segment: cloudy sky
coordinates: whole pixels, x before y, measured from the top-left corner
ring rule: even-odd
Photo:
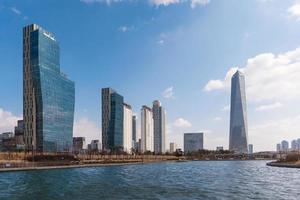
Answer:
[[[37,23],[54,34],[60,43],[61,51],[61,69],[76,83],[76,99],[74,135],[85,136],[88,140],[101,137],[101,113],[100,88],[110,86],[124,96],[126,102],[132,105],[134,112],[140,115],[140,107],[145,104],[151,106],[153,100],[159,99],[167,110],[168,126],[168,141],[177,143],[182,146],[183,132],[204,131],[204,148],[213,149],[217,146],[228,147],[229,125],[230,78],[238,68],[245,73],[249,131],[249,142],[253,144],[255,151],[274,150],[277,143],[284,139],[291,140],[300,136],[300,1],[292,0],[251,0],[247,1],[229,0],[74,0],[70,1],[0,0],[0,132],[12,130],[18,118],[22,118],[22,27],[28,24]]]

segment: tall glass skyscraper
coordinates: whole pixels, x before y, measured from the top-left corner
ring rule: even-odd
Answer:
[[[123,126],[124,112],[123,107],[124,101],[123,96],[119,95],[117,92],[110,88],[103,88],[102,91],[102,146],[103,150],[111,150],[123,148]]]
[[[75,89],[74,82],[68,79],[65,74],[61,73],[60,69],[59,52],[59,44],[53,35],[44,29],[35,24],[23,27],[23,106],[24,128],[25,145],[27,150],[34,150],[42,152],[70,151],[72,145],[75,97]]]
[[[237,71],[233,76],[231,80],[231,97],[230,120],[230,133],[229,146],[229,150],[233,151],[237,153],[248,153],[248,138],[247,115],[246,103],[245,82],[245,78],[243,74],[239,71]]]
[[[152,111],[153,115],[154,136],[154,152],[157,153],[165,153],[165,147],[166,129],[166,119],[165,121],[166,115],[165,110],[161,105],[160,101],[156,100],[153,103]]]

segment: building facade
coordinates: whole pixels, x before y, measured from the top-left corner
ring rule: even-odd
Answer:
[[[289,149],[289,142],[285,140],[284,139],[281,143],[281,151],[287,152]]]
[[[276,151],[279,152],[281,151],[281,144],[279,142],[276,146]]]
[[[243,153],[247,154],[248,152],[248,137],[247,114],[246,103],[245,82],[245,78],[243,74],[239,71],[237,71],[233,76],[231,80],[231,96],[230,119],[230,131],[229,146],[229,150],[233,151],[237,153]]]
[[[173,142],[171,142],[170,145],[169,149],[170,147],[169,151],[171,154],[175,153],[177,148],[177,144]]]
[[[150,108],[146,106],[142,106],[141,113],[141,152],[143,153],[148,151],[152,152],[154,151],[154,147],[153,122],[153,117],[151,108]]]
[[[124,112],[123,107],[124,101],[123,96],[122,96],[112,89],[110,88],[103,88],[102,91],[102,149],[106,151],[111,151],[123,148],[123,128]]]
[[[132,117],[132,139],[134,143],[137,142],[137,122],[136,124],[137,120],[137,118],[134,114]]]
[[[253,144],[249,144],[248,147],[248,152],[249,154],[253,154]]]
[[[23,111],[25,146],[26,150],[30,150],[43,152],[70,151],[72,147],[73,126],[74,116],[75,92],[75,87],[74,82],[70,80],[60,71],[59,52],[59,44],[52,34],[35,24],[23,27]]]
[[[185,153],[192,152],[196,151],[204,149],[203,148],[203,133],[184,133],[184,151]]]
[[[77,154],[81,152],[86,148],[86,144],[85,137],[73,137],[73,151],[76,155]]]
[[[132,125],[133,125],[132,119],[133,119],[132,113],[132,109],[130,105],[124,103],[124,107],[123,105],[124,111],[124,119],[123,124],[124,128],[123,133],[123,150],[128,153],[131,153],[131,151],[133,147],[132,133],[133,133],[132,129],[133,129]]]
[[[154,135],[154,152],[158,154],[163,153],[165,153],[166,127],[166,114],[165,110],[161,105],[160,101],[156,100],[153,103],[152,111],[153,115],[153,119]]]

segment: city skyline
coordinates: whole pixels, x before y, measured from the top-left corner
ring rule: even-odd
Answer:
[[[214,149],[218,145],[228,149],[229,126],[230,78],[237,69],[236,65],[247,76],[246,87],[248,100],[249,142],[254,145],[254,151],[275,150],[275,144],[284,139],[289,140],[299,137],[299,129],[300,111],[296,103],[300,100],[298,78],[299,73],[300,41],[298,37],[300,31],[298,18],[294,1],[277,2],[273,1],[256,1],[240,3],[232,1],[220,2],[211,0],[204,4],[175,3],[157,5],[137,1],[106,4],[94,1],[54,2],[49,1],[26,3],[19,1],[0,1],[0,22],[5,23],[0,29],[0,73],[5,74],[0,81],[0,90],[3,97],[0,101],[1,132],[12,131],[18,119],[22,118],[22,27],[35,22],[56,35],[59,41],[61,50],[61,61],[63,69],[76,84],[76,96],[74,136],[87,136],[87,144],[92,139],[100,139],[101,127],[100,89],[107,86],[114,88],[123,95],[131,106],[134,114],[138,113],[137,131],[140,131],[140,106],[157,99],[161,100],[168,113],[167,143],[176,142],[179,147],[183,147],[182,136],[184,132],[205,132],[205,149]],[[229,7],[239,6],[240,12],[231,14]],[[59,7],[60,16],[54,16],[51,12]],[[46,14],[38,10],[44,6],[49,7]],[[111,19],[110,25],[103,19]],[[121,18],[119,11],[123,13]]]

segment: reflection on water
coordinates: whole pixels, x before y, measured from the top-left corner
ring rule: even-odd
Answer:
[[[0,199],[7,199],[11,200],[16,199],[32,200],[39,199],[64,199],[62,200],[90,199],[176,199],[180,200],[185,199],[299,199],[300,193],[300,169],[277,168],[265,166],[265,161],[193,161],[192,162],[176,163],[159,163],[140,165],[132,165],[89,168],[68,169],[6,173],[0,173]]]

